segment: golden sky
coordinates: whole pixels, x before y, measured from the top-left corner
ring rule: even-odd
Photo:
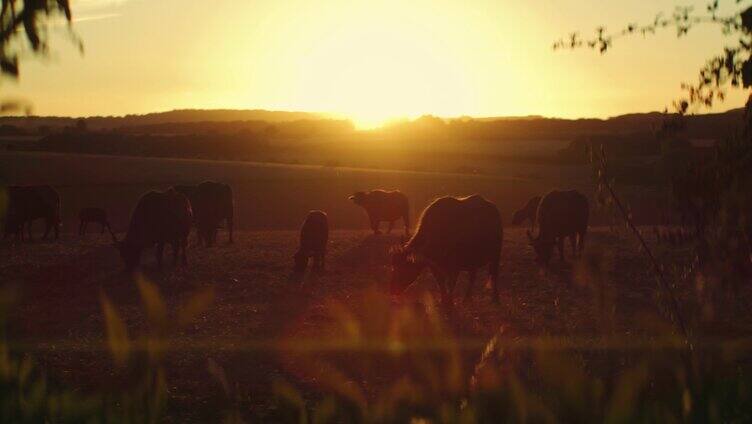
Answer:
[[[700,27],[679,41],[670,30],[658,36],[620,40],[605,57],[590,51],[552,52],[553,40],[578,28],[587,35],[601,23],[614,30],[629,22],[647,22],[659,11],[671,12],[677,4],[695,4],[701,11],[707,1],[516,0],[390,0],[368,1],[346,0],[73,0],[75,29],[85,43],[85,53],[81,56],[58,27],[50,58],[25,60],[20,82],[3,81],[4,94],[32,100],[35,114],[76,116],[142,113],[180,108],[253,108],[333,112],[353,118],[358,125],[371,126],[392,117],[423,115],[458,116],[540,115],[562,117],[606,117],[625,113],[661,110],[679,94],[679,82],[693,79],[706,59],[734,40],[724,38],[716,27]],[[740,106],[744,95],[737,91],[719,110]]]

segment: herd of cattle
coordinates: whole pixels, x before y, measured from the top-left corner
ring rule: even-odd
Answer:
[[[415,281],[423,270],[429,269],[438,283],[443,301],[449,302],[460,271],[469,273],[469,282],[465,295],[466,299],[471,295],[477,271],[487,266],[493,292],[493,300],[498,301],[498,275],[503,236],[503,228],[499,211],[495,204],[478,195],[463,197],[442,197],[433,201],[421,214],[415,233],[410,237],[409,200],[401,191],[374,190],[354,193],[349,199],[366,211],[374,234],[380,234],[380,223],[388,223],[388,232],[392,230],[396,221],[403,220],[407,241],[392,250],[392,291],[402,291]],[[226,184],[207,181],[196,185],[176,185],[164,191],[150,191],[141,197],[133,210],[125,237],[120,241],[111,229],[105,209],[85,208],[80,211],[79,235],[84,235],[89,223],[100,224],[102,234],[107,229],[129,272],[137,267],[143,250],[155,246],[157,265],[161,268],[165,243],[171,245],[175,263],[187,264],[187,241],[192,227],[196,228],[200,243],[208,247],[216,242],[217,231],[224,224],[229,234],[229,243],[233,242],[234,213],[232,188]],[[579,192],[554,190],[542,197],[536,196],[513,215],[513,223],[518,225],[530,220],[532,230],[527,232],[539,263],[545,265],[549,262],[556,246],[563,261],[565,239],[569,237],[574,256],[582,253],[588,225],[589,209],[587,198]],[[5,217],[4,238],[12,236],[19,242],[25,238],[24,229],[30,239],[32,221],[43,219],[45,223],[44,239],[54,232],[55,239],[59,238],[61,197],[53,187],[45,186],[12,186],[7,189],[7,212]],[[300,248],[294,256],[294,272],[302,275],[311,259],[314,272],[324,271],[329,231],[328,217],[324,211],[315,210],[308,213],[300,232]]]

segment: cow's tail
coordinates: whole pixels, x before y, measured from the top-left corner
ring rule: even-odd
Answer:
[[[403,219],[405,228],[405,233],[406,237],[410,237],[411,234],[410,227],[409,209],[409,205],[406,205],[404,211]]]

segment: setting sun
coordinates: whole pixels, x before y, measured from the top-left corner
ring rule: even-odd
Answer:
[[[297,99],[297,103],[310,105],[317,110],[330,110],[350,116],[359,127],[373,127],[391,118],[402,117],[413,117],[428,113],[447,116],[458,115],[472,107],[470,82],[473,76],[464,71],[462,63],[446,52],[452,48],[434,32],[427,31],[425,27],[405,19],[395,19],[393,12],[389,21],[370,19],[365,13],[338,25],[311,47],[309,53],[298,57],[297,68],[301,70],[300,83],[304,88]],[[384,15],[388,16],[389,8],[385,8]]]

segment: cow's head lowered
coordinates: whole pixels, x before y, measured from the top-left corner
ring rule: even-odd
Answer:
[[[549,239],[540,237],[540,235],[535,239],[532,234],[528,229],[527,234],[531,245],[534,249],[536,254],[536,261],[539,265],[546,266],[549,262],[551,258],[553,252],[554,244],[554,240]]]
[[[358,205],[362,206],[365,202],[368,196],[366,192],[359,191],[361,192],[356,192],[350,196],[349,195],[349,200],[350,200],[357,205]]]
[[[391,254],[391,266],[392,264],[391,274],[390,291],[395,294],[403,292],[407,287],[415,281],[423,269],[425,268],[426,264],[418,259],[413,255],[406,251],[402,246],[393,248],[390,252]]]

